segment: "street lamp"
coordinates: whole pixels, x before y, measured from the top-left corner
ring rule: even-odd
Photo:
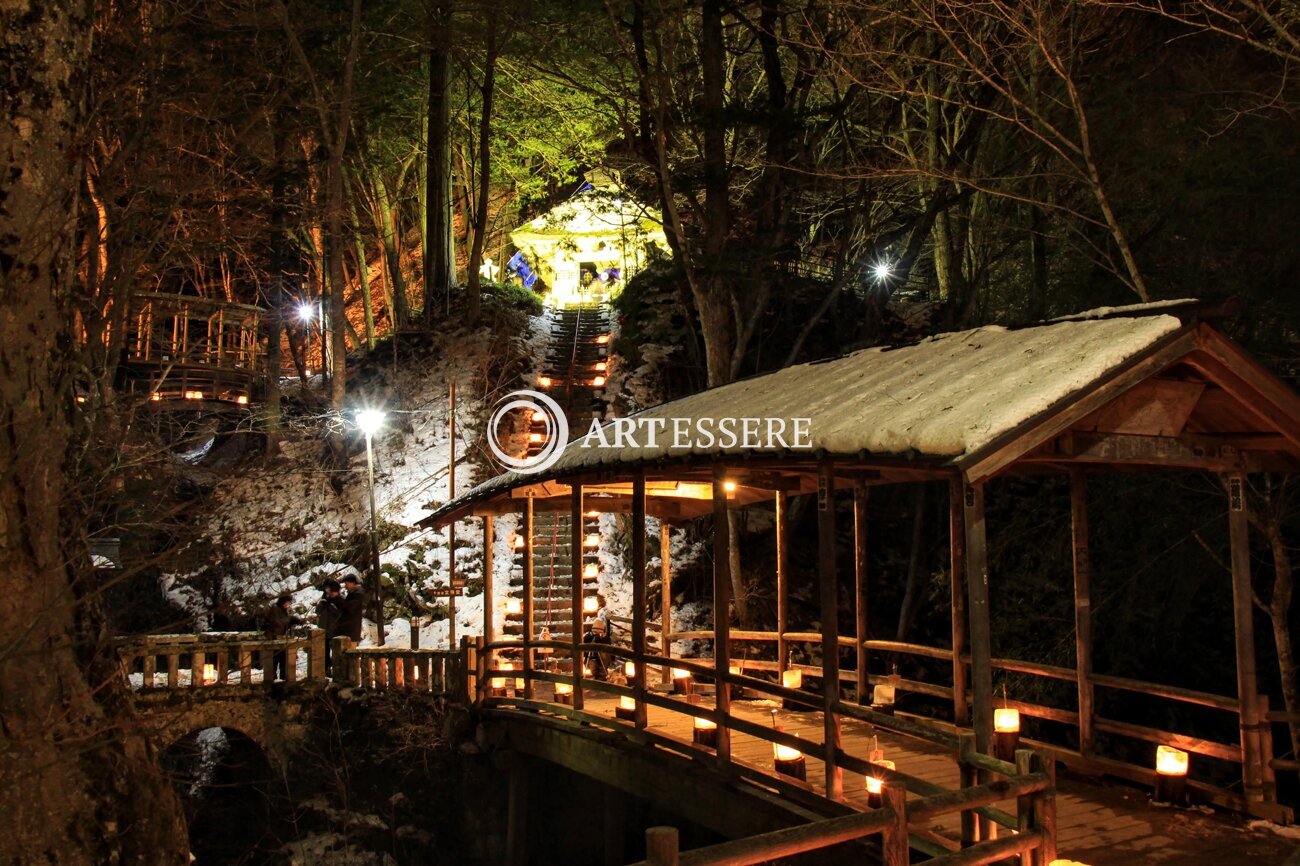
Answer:
[[[377,643],[383,645],[385,641],[376,522],[376,506],[374,482],[374,466],[372,441],[373,435],[382,428],[386,413],[377,409],[364,409],[355,412],[355,422],[365,436],[367,461],[370,516],[369,529],[371,556],[371,580],[375,611],[374,615],[377,627]]]
[[[310,352],[311,332],[311,326],[314,319],[318,319],[319,323],[321,339],[321,360],[320,369],[323,375],[328,378],[327,372],[329,368],[327,327],[324,312],[324,298],[323,296],[315,303],[307,301],[298,302],[297,311],[297,316],[307,330],[307,351]]]

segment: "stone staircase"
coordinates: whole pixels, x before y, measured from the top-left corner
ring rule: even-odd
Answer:
[[[593,417],[603,416],[605,404],[603,382],[608,351],[609,317],[604,305],[570,306],[552,313],[551,333],[542,375],[551,380],[546,390],[565,411],[572,440],[585,435]],[[533,534],[534,591],[533,596],[534,638],[546,627],[552,640],[570,640],[572,636],[572,601],[575,583],[570,514],[563,512],[537,512],[534,517]],[[523,599],[523,550],[517,550],[507,597]],[[522,615],[506,612],[505,633],[519,636],[522,632]],[[594,549],[577,557],[579,571],[595,560]],[[595,518],[584,518],[584,537],[597,532]],[[583,579],[589,594],[594,594],[595,575]]]

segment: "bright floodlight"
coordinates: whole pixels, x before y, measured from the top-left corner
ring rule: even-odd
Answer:
[[[305,302],[298,304],[298,310],[297,310],[299,318],[304,321],[311,321],[314,316],[315,309],[313,304]]]
[[[379,430],[382,426],[385,418],[385,414],[382,410],[374,409],[365,409],[356,412],[355,418],[358,428],[367,436],[371,436]]]
[[[884,281],[888,279],[892,276],[892,266],[887,262],[879,262],[873,266],[872,270],[874,276],[877,281]]]

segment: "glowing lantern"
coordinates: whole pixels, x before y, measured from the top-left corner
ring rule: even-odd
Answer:
[[[534,410],[531,415],[531,420],[534,422],[541,423],[546,420],[546,415],[544,411],[540,410]]]
[[[494,677],[490,679],[490,693],[492,697],[505,697],[507,694],[507,679],[503,677]],[[513,664],[509,662],[501,662],[498,666],[499,671],[509,671],[513,670]]]
[[[542,388],[547,388],[551,387],[552,383],[552,378],[545,376],[540,376],[537,381],[538,386]]]
[[[1165,803],[1182,806],[1186,804],[1186,781],[1189,765],[1189,756],[1187,752],[1169,746],[1159,745],[1156,754],[1156,782],[1153,800],[1159,803]]]
[[[603,334],[595,337],[595,343],[599,345],[603,345],[608,343],[610,338],[608,334]]]
[[[625,720],[634,720],[636,712],[637,706],[635,699],[629,696],[621,696],[619,705],[616,709],[616,714],[617,718]]]
[[[212,664],[204,664],[203,671],[203,677],[202,681],[204,685],[211,685],[217,682],[216,666]]]
[[[154,402],[158,402],[162,400],[162,395],[156,391],[150,394],[150,400]]]
[[[554,692],[556,702],[563,705],[569,706],[573,706],[573,685],[568,683],[555,683]]]
[[[543,442],[544,437],[542,433],[538,432],[534,432],[529,434],[529,442],[534,444]]]
[[[630,679],[636,676],[636,666],[634,662],[630,661],[626,661],[624,665],[624,675]]]
[[[246,395],[239,395],[236,399],[237,404],[242,405],[247,405],[249,402],[249,397]]]
[[[204,393],[200,390],[186,390],[183,395],[186,400],[200,400],[204,399]]]
[[[731,699],[741,699],[744,695],[743,686],[739,684],[730,684],[729,687]],[[731,664],[728,669],[731,676],[738,676],[742,674],[742,667],[738,664]]]
[[[736,482],[731,480],[727,480],[723,482],[723,489],[728,494],[734,493],[737,488]]]
[[[596,376],[592,381],[592,388],[600,388],[604,386],[606,381],[604,376]]]
[[[688,694],[690,690],[690,671],[682,669],[672,669],[671,674],[674,694]]]
[[[590,510],[585,513],[586,518],[598,518],[601,512],[594,510]]]
[[[516,535],[514,538],[513,545],[515,549],[522,549],[525,545],[525,538],[521,535]]]
[[[694,717],[693,740],[694,744],[717,749],[717,724],[709,719],[698,717]]]
[[[598,577],[598,564],[591,562],[584,565],[583,573],[583,577],[587,579],[594,579]]]
[[[806,763],[805,756],[797,749],[784,745],[774,744],[774,770],[779,774],[806,781]]]
[[[882,794],[884,781],[883,774],[869,775],[864,779],[868,796],[868,806],[872,808],[879,808],[882,804]],[[873,762],[873,765],[888,770],[895,770],[895,765],[894,761],[881,760]]]
[[[802,688],[803,672],[799,669],[788,669],[782,673],[782,684],[785,688],[796,689]]]
[[[994,754],[999,759],[1010,762],[1015,760],[1015,752],[1019,745],[1020,731],[1020,714],[1017,709],[1004,707],[994,709],[994,725],[995,731]]]
[[[504,606],[504,611],[507,616],[514,616],[521,615],[523,608],[521,598],[511,598],[505,599]]]
[[[597,548],[600,544],[600,538],[598,534],[593,533],[587,535],[584,540],[583,546],[589,548]]]
[[[602,361],[598,362],[594,365],[594,369],[599,372],[604,372],[607,368],[606,362]]]
[[[582,675],[587,678],[590,678],[592,675],[592,669],[590,665],[584,665],[582,669]]]

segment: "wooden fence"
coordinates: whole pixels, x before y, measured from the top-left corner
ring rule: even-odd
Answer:
[[[999,862],[1015,855],[1024,866],[1045,865],[1055,859],[1055,777],[1050,759],[1028,750],[1020,750],[1014,763],[977,753],[973,734],[958,735],[903,716],[880,713],[858,704],[837,700],[826,717],[829,737],[820,742],[736,716],[724,696],[738,688],[809,710],[823,710],[823,696],[719,668],[708,659],[681,659],[605,644],[580,644],[581,653],[598,652],[635,664],[632,682],[625,685],[588,678],[577,665],[577,675],[537,669],[528,657],[538,650],[572,654],[575,645],[566,642],[509,640],[486,643],[480,637],[466,657],[475,672],[470,682],[480,706],[544,711],[598,727],[634,729],[642,740],[713,765],[729,775],[749,780],[795,798],[807,795],[808,787],[731,758],[731,734],[743,734],[826,762],[827,797],[842,799],[833,782],[840,768],[881,779],[896,792],[883,808],[803,827],[729,843],[682,856],[680,863],[756,863],[865,836],[881,834],[889,865],[906,864],[910,845],[950,866]],[[859,719],[885,731],[948,749],[961,772],[962,788],[956,792],[895,769],[889,769],[843,750],[838,735],[841,718]],[[689,671],[694,679],[714,682],[716,706],[705,706],[651,691],[645,685],[654,666]],[[646,707],[656,707],[686,717],[706,719],[716,725],[716,746],[704,746],[648,730]],[[584,710],[584,696],[587,691],[632,698],[635,709],[626,720]],[[955,853],[940,845],[930,827],[937,817],[961,813],[961,849]],[[571,704],[546,698],[533,687],[537,681],[572,685]],[[1019,811],[1014,815],[995,807],[998,802],[1016,797]],[[519,657],[520,665],[498,666],[504,657]],[[924,798],[909,805],[899,802],[909,793]],[[651,858],[647,864],[672,863],[678,860]],[[1000,839],[995,826],[1015,832]],[[510,683],[508,688],[494,688],[494,683]],[[666,852],[667,842],[656,842]]]

